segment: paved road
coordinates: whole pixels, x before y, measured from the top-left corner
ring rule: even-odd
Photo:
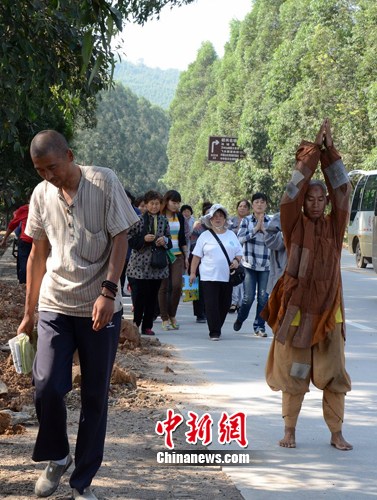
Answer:
[[[313,387],[305,399],[298,424],[296,449],[281,449],[276,443],[282,436],[283,422],[280,416],[280,393],[273,393],[264,381],[264,367],[271,338],[257,338],[252,335],[252,320],[248,320],[240,332],[234,333],[232,329],[234,315],[228,315],[221,342],[208,341],[206,325],[199,325],[194,322],[191,304],[181,304],[179,311],[180,330],[176,333],[159,331],[160,325],[156,322],[155,329],[161,341],[175,345],[183,356],[210,383],[201,387],[185,387],[186,394],[193,394],[191,403],[182,408],[183,413],[196,409],[197,393],[206,403],[214,420],[218,420],[222,410],[231,414],[243,410],[247,415],[247,436],[253,460],[252,467],[224,468],[239,489],[246,500],[283,499],[299,498],[312,499],[325,498],[330,500],[345,499],[359,500],[377,497],[377,485],[375,467],[377,452],[377,275],[370,266],[364,270],[355,269],[354,258],[345,252],[342,264],[347,326],[347,341],[346,345],[347,367],[352,379],[353,389],[346,398],[346,410],[344,435],[355,446],[352,452],[340,452],[329,446],[329,433],[323,421],[321,407],[321,392]],[[14,260],[8,251],[3,255],[1,280],[15,278],[15,267]],[[214,442],[209,449],[220,449],[220,445]],[[127,298],[126,312],[130,312]],[[250,318],[255,313],[253,307]]]
[[[323,421],[321,406],[322,392],[313,387],[305,399],[298,424],[296,449],[281,449],[276,442],[282,437],[283,423],[280,414],[280,393],[273,393],[264,381],[264,366],[271,339],[256,338],[252,334],[252,320],[248,319],[240,332],[234,333],[232,329],[234,315],[228,314],[221,341],[216,343],[208,340],[206,326],[194,323],[191,304],[181,304],[178,315],[181,326],[180,332],[160,332],[160,326],[156,322],[155,329],[161,341],[175,345],[183,356],[196,369],[200,371],[209,384],[200,389],[200,395],[211,409],[211,414],[215,421],[224,410],[229,414],[239,411],[247,412],[247,435],[250,449],[254,458],[252,467],[224,468],[240,490],[245,499],[259,500],[273,497],[279,499],[305,498],[348,499],[356,500],[377,497],[377,485],[375,468],[377,439],[377,276],[372,269],[360,270],[355,269],[353,257],[344,252],[342,267],[347,321],[347,341],[346,345],[347,367],[353,381],[353,389],[346,398],[346,410],[344,436],[355,446],[352,452],[340,452],[329,445],[329,432]],[[195,410],[195,397],[191,406],[186,405],[184,411]],[[214,442],[210,449],[220,449],[219,443]],[[188,393],[198,391],[196,387],[186,388]]]
[[[0,257],[1,262],[0,269],[0,280],[13,281],[17,282],[16,260],[12,253],[12,245],[8,246]]]

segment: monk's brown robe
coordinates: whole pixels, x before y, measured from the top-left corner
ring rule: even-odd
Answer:
[[[286,270],[276,285],[262,314],[273,331],[278,342],[285,343],[289,327],[299,310],[301,315],[301,321],[292,340],[292,345],[301,348],[307,348],[326,338],[327,333],[335,329],[335,315],[340,307],[344,319],[340,265],[341,254],[345,229],[348,221],[350,192],[351,186],[345,168],[335,147],[323,150],[317,145],[303,140],[296,154],[296,166],[281,202],[281,224],[288,257]],[[305,216],[302,210],[305,195],[310,181],[320,159],[331,203],[331,214],[322,217],[314,222]],[[344,321],[341,333],[345,336]]]
[[[344,233],[348,221],[349,199],[351,186],[343,164],[338,153],[334,147],[322,151],[318,145],[303,141],[296,154],[297,164],[281,202],[281,222],[288,258],[286,270],[274,288],[262,315],[274,332],[274,338],[271,345],[266,366],[266,381],[273,390],[282,390],[282,414],[286,427],[295,428],[305,393],[309,391],[310,379],[323,393],[323,412],[325,420],[331,432],[341,431],[344,417],[344,396],[351,388],[351,382],[345,367],[344,347],[345,329],[340,264]],[[313,222],[302,211],[306,192],[319,160],[323,171],[331,202],[331,213]],[[298,326],[296,321],[292,323],[300,311],[300,322]],[[341,322],[336,323],[336,316],[341,317]]]

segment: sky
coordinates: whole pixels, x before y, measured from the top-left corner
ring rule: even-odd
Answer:
[[[159,20],[150,20],[143,26],[128,24],[123,28],[122,37],[124,41],[122,59],[134,62],[141,62],[150,67],[158,67],[162,69],[175,68],[181,70],[187,69],[188,65],[195,60],[202,42],[211,41],[219,57],[223,57],[224,45],[229,39],[229,24],[232,19],[243,20],[246,15],[252,8],[252,0],[197,0],[191,4],[170,9],[169,4],[162,9]]]

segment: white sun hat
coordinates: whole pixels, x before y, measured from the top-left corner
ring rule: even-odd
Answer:
[[[214,215],[217,211],[221,211],[224,213],[225,217],[225,222],[224,227],[227,228],[231,223],[228,212],[224,206],[220,204],[213,204],[209,210],[209,212],[205,215],[201,217],[201,221],[207,228],[211,228],[212,226],[210,220]]]

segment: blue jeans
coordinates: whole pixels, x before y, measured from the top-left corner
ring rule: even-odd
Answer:
[[[240,285],[233,287],[232,296],[232,305],[237,305],[235,306],[240,307],[242,303],[243,297],[243,292],[244,294],[243,287],[243,283],[240,284]]]
[[[238,312],[237,319],[238,322],[242,323],[247,319],[257,291],[257,306],[256,313],[253,325],[254,331],[258,328],[265,329],[265,321],[260,317],[260,313],[267,302],[268,296],[266,289],[269,275],[269,271],[256,271],[251,269],[245,268],[244,293],[242,304]]]

